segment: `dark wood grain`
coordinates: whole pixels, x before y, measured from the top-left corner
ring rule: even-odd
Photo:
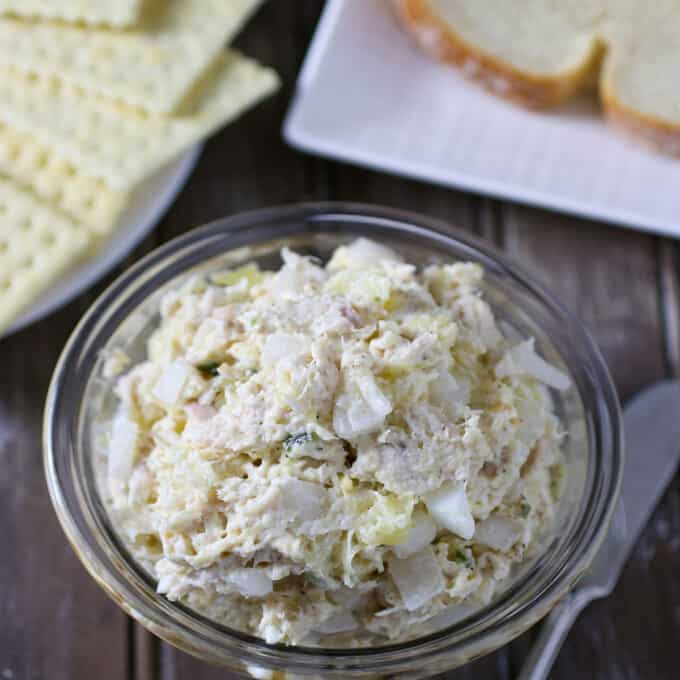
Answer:
[[[0,556],[0,676],[4,680],[73,680],[80,677],[107,680],[153,677],[135,674],[135,667],[144,668],[150,657],[145,644],[139,653],[135,652],[131,621],[91,579],[66,541],[50,504],[43,472],[41,435],[43,407],[48,384],[61,349],[80,317],[103,289],[126,267],[160,243],[159,232],[154,232],[142,242],[124,262],[71,304],[24,330],[0,341],[0,466],[0,536],[4,538]]]
[[[675,377],[680,377],[680,253],[676,242],[666,239],[660,241],[659,250],[661,269],[660,289],[663,315],[664,315],[664,338],[668,372]]]
[[[532,209],[509,206],[505,210],[505,250],[528,267],[553,290],[558,297],[587,324],[601,348],[623,399],[668,374],[673,347],[677,341],[677,295],[673,248],[653,237]],[[551,677],[559,680],[583,676],[600,680],[666,678],[678,677],[671,660],[680,661],[677,643],[680,626],[677,604],[680,600],[680,524],[678,483],[669,489],[631,557],[613,596],[590,606],[580,618],[564,646]],[[517,668],[530,643],[531,633],[511,645],[513,664]],[[645,455],[638,451],[629,451],[627,455]]]
[[[61,532],[49,500],[43,474],[41,442],[41,418],[47,384],[60,349],[85,306],[82,300],[46,320],[1,342],[2,374],[0,381],[0,537],[0,675],[3,679],[40,680],[44,678],[67,680],[78,677],[97,677],[103,680],[123,680],[128,677],[127,618],[85,572]]]
[[[507,206],[505,221],[505,250],[538,276],[574,314],[588,326],[602,350],[623,399],[665,374],[665,362],[661,305],[658,292],[658,264],[656,239],[642,234],[535,209]]]
[[[267,3],[237,43],[244,52],[275,66],[285,80],[282,92],[209,141],[191,180],[161,224],[120,267],[71,304],[28,329],[0,342],[0,535],[5,539],[0,554],[0,672],[1,680],[95,678],[99,680],[227,680],[235,676],[209,666],[161,642],[127,619],[90,579],[67,544],[52,512],[43,479],[40,445],[41,416],[45,391],[58,353],[83,310],[117,273],[156,245],[196,225],[238,211],[286,202],[329,199],[374,202],[429,214],[496,243],[533,272],[590,327],[605,356],[624,399],[658,378],[680,374],[680,259],[676,243],[583,220],[509,204],[310,157],[296,152],[282,143],[280,129],[299,68],[322,4],[312,0]],[[556,680],[583,678],[599,680],[670,680],[678,677],[680,654],[680,479],[675,479],[639,542],[612,598],[593,605],[582,615],[569,637],[551,676]],[[530,632],[503,649],[443,677],[457,679],[509,680],[516,675],[534,634]]]

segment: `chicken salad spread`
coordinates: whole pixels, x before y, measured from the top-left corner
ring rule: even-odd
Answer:
[[[157,591],[224,625],[256,635],[269,643],[358,645],[407,639],[426,632],[435,615],[488,603],[515,565],[529,558],[555,515],[562,477],[561,429],[547,388],[567,389],[569,378],[537,355],[532,340],[514,343],[504,338],[480,289],[484,271],[474,263],[434,265],[418,270],[383,245],[362,239],[338,248],[326,265],[284,248],[279,272],[265,272],[252,265],[186,281],[162,297],[159,326],[149,338],[146,360],[133,366],[119,351],[110,357],[105,370],[116,377],[117,408],[110,424],[105,450],[106,499],[113,522],[133,557],[157,579]]]

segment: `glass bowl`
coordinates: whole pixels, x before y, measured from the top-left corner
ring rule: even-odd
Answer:
[[[44,424],[45,469],[51,498],[65,533],[88,571],[123,609],[158,636],[200,658],[255,677],[272,677],[267,668],[283,672],[284,677],[311,676],[327,678],[374,677],[422,677],[459,666],[508,642],[540,619],[571,589],[592,560],[606,532],[617,496],[623,465],[620,412],[616,393],[601,354],[583,326],[539,285],[492,248],[440,222],[402,211],[366,205],[328,203],[272,208],[226,218],[194,230],[158,248],[124,273],[102,294],[76,327],[58,362],[47,397]],[[158,322],[159,297],[188,273],[209,272],[255,260],[264,270],[280,267],[279,249],[284,245],[325,260],[338,245],[365,235],[400,251],[408,261],[417,265],[464,260],[478,262],[486,269],[485,294],[506,335],[535,338],[538,352],[571,376],[572,386],[567,392],[554,394],[555,406],[565,429],[566,484],[555,525],[536,558],[518,569],[502,592],[488,605],[426,637],[382,647],[359,649],[328,649],[269,645],[257,638],[217,624],[156,593],[154,580],[132,560],[110,525],[97,480],[95,435],[110,416],[115,404],[111,380],[103,377],[102,366],[109,351],[121,347],[135,362],[144,358],[146,340]]]

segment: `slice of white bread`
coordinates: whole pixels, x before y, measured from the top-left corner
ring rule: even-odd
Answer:
[[[680,155],[680,0],[477,0],[391,0],[404,24],[427,52],[439,59],[459,66],[467,76],[479,81],[494,93],[531,108],[548,108],[556,106],[576,92],[597,83],[605,113],[616,125],[666,152]]]

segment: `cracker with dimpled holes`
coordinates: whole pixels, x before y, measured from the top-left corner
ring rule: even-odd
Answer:
[[[111,232],[129,200],[129,192],[116,191],[101,179],[79,171],[70,163],[52,152],[33,137],[0,123],[0,173],[34,194],[39,198],[52,203],[69,217],[82,223],[98,235],[103,236]]]
[[[259,4],[261,0],[166,0],[157,3],[144,14],[138,26],[128,31],[86,28],[59,23],[18,21],[6,18],[0,19],[0,64],[31,74],[57,77],[71,84],[112,98],[147,111],[164,114],[176,111],[185,101],[195,83],[205,72]]]
[[[55,19],[70,22],[80,22],[88,25],[129,26],[133,25],[139,18],[144,0],[0,0],[0,14],[8,14],[24,18]]]
[[[69,163],[81,173],[104,180],[108,186],[117,191],[129,191],[192,145],[208,136],[274,91],[278,86],[278,78],[275,72],[231,50],[221,56],[196,93],[192,109],[186,115],[169,117],[148,115],[116,104],[107,99],[92,95],[54,78],[29,78],[8,69],[0,69],[0,122],[36,140],[43,147]]]
[[[50,204],[42,201],[8,180],[0,178],[0,332],[6,329],[17,316],[21,312],[76,262],[88,253],[95,240],[89,230],[64,215]]]

